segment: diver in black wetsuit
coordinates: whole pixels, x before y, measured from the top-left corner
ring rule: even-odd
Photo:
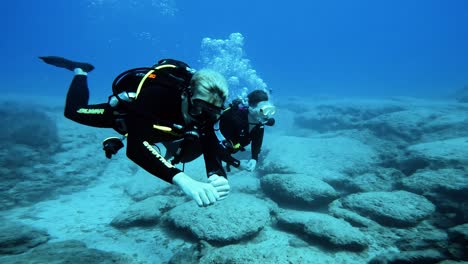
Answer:
[[[264,125],[273,126],[276,121],[272,118],[276,110],[273,104],[270,103],[268,94],[262,90],[255,90],[247,95],[248,105],[244,105],[236,99],[231,105],[222,115],[219,122],[219,132],[217,131],[218,138],[222,141],[228,152],[232,154],[240,150],[243,151],[251,142],[251,160],[241,160],[239,164],[240,168],[250,171],[254,170],[257,164],[263,141],[264,133]]]
[[[224,110],[219,120],[214,126],[215,134],[218,139],[219,143],[217,150],[217,154],[222,161],[226,162],[228,170],[232,166],[249,171],[253,171],[256,167],[263,142],[264,132],[264,126],[273,126],[276,120],[272,117],[275,113],[276,109],[274,105],[270,102],[268,94],[262,90],[255,90],[248,94],[246,104],[241,100],[237,99],[232,102],[230,107]],[[163,142],[167,150],[165,157],[168,159],[177,156],[172,160],[176,163],[180,161],[185,162],[191,161],[201,155],[201,152],[197,152],[196,148],[192,148],[188,151],[178,156],[174,154],[180,145],[179,141]],[[251,160],[238,160],[231,155],[239,151],[243,151],[251,143]]]
[[[219,119],[228,91],[227,84],[223,76],[218,73],[208,70],[201,70],[194,73],[185,63],[174,60],[162,60],[156,65],[150,68],[139,68],[125,72],[116,78],[113,89],[127,89],[132,86],[132,92],[124,91],[111,97],[107,103],[88,105],[89,93],[87,82],[87,73],[95,68],[90,64],[71,61],[61,57],[49,56],[39,58],[49,64],[76,72],[67,95],[64,115],[72,120],[85,125],[106,128],[113,128],[127,137],[127,157],[150,173],[168,182],[178,185],[186,195],[196,201],[199,206],[209,205],[225,198],[228,194],[230,189],[226,176],[216,152],[218,142],[213,129],[213,123]],[[196,181],[167,161],[154,146],[155,143],[179,140],[185,138],[189,141],[199,140],[204,156],[208,178],[208,183]]]

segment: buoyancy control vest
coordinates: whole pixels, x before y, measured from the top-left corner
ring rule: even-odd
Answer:
[[[138,95],[141,89],[146,81],[156,80],[175,87],[181,91],[190,93],[189,89],[190,81],[195,71],[184,62],[172,59],[163,59],[151,67],[144,67],[131,69],[122,73],[115,78],[112,85],[112,89],[113,95],[118,102],[119,103],[126,104],[134,100]]]
[[[173,87],[182,93],[184,92],[191,96],[190,85],[191,79],[195,71],[189,67],[189,65],[181,61],[170,59],[163,59],[151,67],[134,68],[126,71],[117,76],[113,82],[112,87],[113,94],[110,96],[108,102],[114,109],[116,123],[115,130],[124,136],[127,132],[125,121],[126,115],[130,112],[139,112],[132,107],[132,103],[138,96],[143,86],[147,82],[155,81],[168,86]],[[166,125],[173,125],[162,120],[157,120],[157,117],[149,117],[157,123],[162,123]],[[146,113],[138,113],[142,115],[146,115]]]
[[[133,107],[132,103],[138,96],[142,87],[146,82],[157,81],[163,84],[173,87],[182,93],[186,93],[191,97],[190,82],[195,71],[187,64],[181,61],[173,59],[163,59],[151,67],[144,67],[131,69],[121,73],[113,80],[112,89],[113,94],[109,98],[108,104],[113,107],[114,111],[115,124],[114,129],[123,137],[112,137],[108,138],[103,141],[103,148],[108,158],[117,153],[118,150],[123,147],[122,141],[125,140],[127,134],[126,117],[132,111],[143,116],[148,115],[145,113],[140,113]],[[175,124],[162,120],[158,120],[157,117],[149,116],[147,117],[152,120],[157,124],[169,127],[183,132],[184,127],[179,124]]]

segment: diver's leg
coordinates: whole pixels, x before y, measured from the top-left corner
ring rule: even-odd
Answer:
[[[115,124],[111,106],[107,103],[92,105],[88,105],[89,97],[89,92],[87,80],[87,76],[84,74],[76,74],[71,83],[67,94],[64,115],[68,118],[76,122],[86,125],[97,127],[112,128]],[[81,71],[75,71],[78,73]]]
[[[89,93],[87,81],[87,73],[93,70],[94,66],[88,63],[74,61],[58,56],[43,56],[39,58],[48,64],[58,67],[67,69],[76,73],[69,88],[67,95],[64,113],[65,117],[82,124],[97,127],[111,128],[115,125],[113,113],[111,106],[107,103],[94,105],[88,105],[89,97]]]

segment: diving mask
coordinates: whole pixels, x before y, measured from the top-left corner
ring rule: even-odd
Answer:
[[[254,110],[257,114],[260,117],[266,119],[271,118],[276,112],[276,107],[269,102],[267,101],[263,101],[259,103],[258,103]]]
[[[200,99],[190,99],[189,102],[189,112],[190,116],[194,118],[196,120],[201,123],[211,122],[215,122],[220,116],[224,110],[223,108],[209,103]]]

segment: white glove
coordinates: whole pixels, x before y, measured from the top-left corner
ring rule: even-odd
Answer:
[[[217,190],[213,185],[209,183],[205,183],[194,180],[184,173],[180,172],[174,176],[172,180],[175,184],[179,186],[184,193],[191,198],[196,201],[199,206],[207,206],[212,204],[216,202],[220,197]]]
[[[251,160],[242,160],[241,159],[239,168],[249,171],[253,171],[256,167],[257,161],[253,159],[249,159]]]
[[[226,198],[229,193],[230,189],[230,187],[227,179],[223,177],[216,174],[213,174],[208,178],[209,182],[217,191],[219,195],[219,196],[218,200],[222,200]]]

